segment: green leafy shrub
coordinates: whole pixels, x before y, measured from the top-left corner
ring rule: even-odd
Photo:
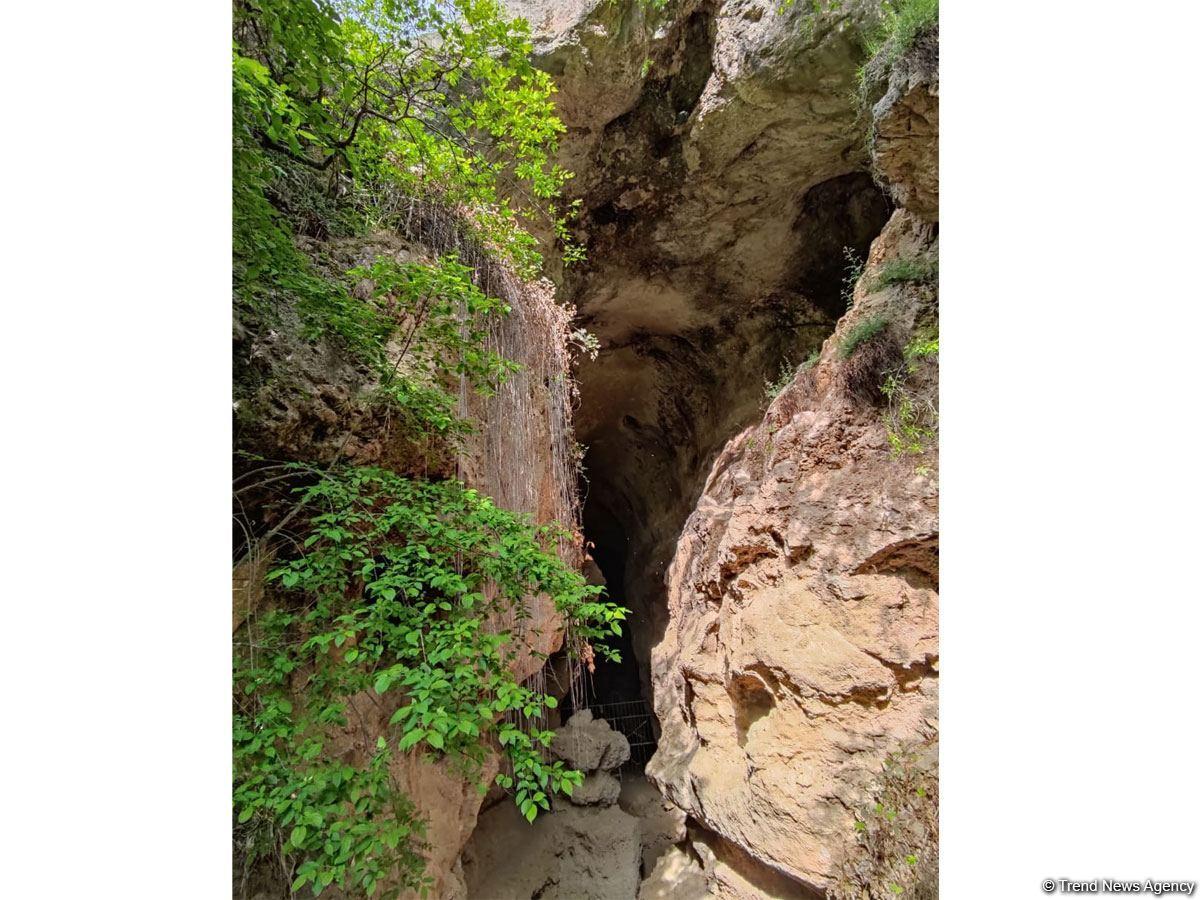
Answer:
[[[888,402],[887,431],[889,443],[895,455],[920,454],[925,450],[928,442],[936,439],[937,433],[932,423],[936,423],[936,411],[931,404],[922,404],[907,387],[903,377],[890,373],[880,389]]]
[[[913,361],[938,356],[940,347],[938,334],[918,333],[906,347],[904,352],[906,359]]]
[[[938,781],[938,744],[936,740],[904,747],[888,757],[868,800],[859,811],[854,823],[854,841],[841,864],[839,875],[829,893],[831,900],[891,900],[900,895],[919,900],[936,900],[938,893],[939,798]]]
[[[888,328],[889,322],[885,316],[877,315],[862,320],[855,324],[843,337],[839,347],[839,355],[844,360],[849,359],[858,349],[874,339],[881,334]]]
[[[925,364],[936,363],[939,350],[939,337],[935,334],[918,334],[905,347],[903,353],[905,365],[887,375],[880,389],[887,401],[886,421],[888,441],[895,456],[908,454],[919,455],[933,442],[937,441],[938,411],[936,401],[936,386],[914,378]]]
[[[897,258],[888,261],[882,265],[872,282],[872,290],[880,290],[891,285],[903,283],[923,283],[936,281],[938,276],[938,260]]]
[[[394,326],[368,351],[380,372],[382,395],[404,414],[411,429],[429,428],[440,434],[458,434],[470,429],[455,413],[456,398],[444,385],[462,378],[471,389],[488,396],[519,366],[486,346],[490,321],[511,312],[506,303],[483,293],[471,281],[471,271],[451,254],[441,257],[435,264],[401,263],[381,255],[369,266],[349,271],[349,277],[369,278],[374,286],[375,305]],[[395,336],[397,347],[389,358],[387,341]]]
[[[412,480],[377,468],[346,468],[330,472],[299,492],[308,527],[297,557],[283,562],[267,576],[279,590],[278,606],[253,622],[235,650],[234,801],[239,826],[257,836],[247,841],[253,855],[279,854],[295,865],[293,890],[309,884],[316,893],[331,883],[372,894],[381,883],[421,886],[420,824],[387,771],[391,754],[415,749],[452,756],[468,775],[477,776],[492,738],[502,747],[510,767],[496,781],[512,791],[523,814],[532,822],[554,792],[571,793],[583,776],[545,758],[552,731],[519,727],[506,717],[529,723],[556,701],[515,682],[510,665],[519,651],[508,630],[495,631],[488,622],[528,618],[527,598],[538,593],[549,595],[577,644],[616,658],[600,641],[619,632],[625,613],[560,559],[551,544],[564,535],[557,526],[535,526],[459,483]],[[357,703],[385,703],[393,711],[371,754],[351,764],[331,747],[335,730],[347,726]]]

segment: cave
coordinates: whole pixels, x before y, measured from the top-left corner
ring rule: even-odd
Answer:
[[[581,400],[578,415],[579,438],[585,449],[580,487],[583,531],[587,548],[612,597],[630,610],[621,635],[609,644],[620,653],[620,663],[599,658],[561,710],[565,722],[577,706],[591,709],[631,739],[631,767],[645,767],[660,729],[653,712],[650,655],[666,628],[664,577],[685,519],[694,507],[717,453],[731,437],[763,415],[766,384],[797,368],[829,336],[846,305],[846,285],[892,211],[889,202],[866,173],[854,172],[824,180],[788,199],[787,234],[791,248],[754,281],[736,289],[713,270],[665,255],[647,266],[648,244],[636,244],[626,253],[603,239],[619,218],[621,229],[649,229],[654,218],[614,212],[610,203],[596,206],[586,224],[600,237],[590,249],[593,261],[572,288],[583,322],[601,338],[602,353],[578,365]]]

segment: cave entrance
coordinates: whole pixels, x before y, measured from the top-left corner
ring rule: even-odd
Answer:
[[[590,709],[596,718],[602,718],[629,740],[631,755],[623,770],[641,772],[655,751],[658,729],[644,675],[648,670],[648,660],[640,660],[633,639],[634,629],[639,627],[638,605],[624,596],[630,543],[627,531],[599,498],[590,497],[584,508],[584,529],[592,557],[606,584],[609,597],[631,610],[619,636],[609,640],[608,645],[620,653],[620,662],[596,657],[594,672],[583,671],[579,707]],[[576,707],[569,696],[564,701],[564,720],[574,713]]]
[[[606,199],[588,205],[598,236],[614,224],[626,238],[640,227],[646,231],[628,246],[593,240],[590,268],[570,290],[584,326],[593,329],[603,352],[577,362],[580,401],[576,423],[580,443],[585,444],[582,525],[590,554],[613,600],[630,609],[620,637],[609,644],[620,652],[620,663],[596,659],[593,670],[571,675],[570,700],[562,709],[564,717],[586,707],[629,736],[634,762],[644,764],[653,755],[659,727],[652,708],[651,652],[669,627],[666,577],[688,514],[694,509],[715,460],[730,438],[762,417],[771,400],[806,360],[814,359],[847,307],[859,265],[891,213],[890,203],[866,172],[852,172],[816,183],[774,205],[779,216],[771,218],[762,210],[749,220],[736,248],[695,256],[673,237],[659,254],[654,243],[667,220],[648,208],[620,210]],[[626,123],[642,140],[650,131],[638,112]],[[671,108],[672,116],[696,100],[690,86]],[[696,40],[711,33],[699,19],[694,26]],[[753,250],[753,233],[762,236],[763,246]],[[698,70],[693,86],[703,84],[707,75]]]

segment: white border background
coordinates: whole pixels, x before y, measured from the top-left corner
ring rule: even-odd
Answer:
[[[1200,9],[1192,3],[1034,2],[996,4],[946,0],[942,14],[943,559],[943,744],[942,885],[945,898],[1040,897],[1044,877],[1200,878],[1197,751],[1200,470],[1195,435],[1199,326],[1195,66]],[[5,500],[4,805],[12,834],[0,894],[25,898],[95,896],[225,898],[230,872],[227,509],[230,415],[228,6],[219,4],[68,2],[7,8],[4,21],[4,274]]]

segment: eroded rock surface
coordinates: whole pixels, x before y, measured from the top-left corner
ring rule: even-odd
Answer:
[[[622,809],[639,820],[642,850],[641,869],[643,877],[648,876],[656,867],[659,859],[686,837],[686,817],[683,811],[662,796],[660,792],[639,775],[632,774],[625,777],[621,785],[619,802]]]
[[[892,340],[903,344],[935,315],[936,294],[926,285],[902,284],[875,291],[868,289],[887,260],[927,255],[934,250],[934,229],[901,210],[876,242],[854,302],[814,368],[804,372],[774,401],[762,423],[736,437],[718,458],[697,508],[685,525],[667,580],[670,625],[653,655],[654,703],[663,733],[646,775],[698,822],[764,865],[806,886],[821,890],[828,884],[839,848],[853,835],[853,813],[864,776],[878,767],[899,741],[924,739],[937,730],[937,523],[936,443],[919,456],[892,454],[882,409],[853,395],[845,377],[855,359],[842,360],[840,349],[851,330],[872,317],[887,316]]]
[[[470,896],[474,900],[631,900],[637,892],[639,847],[637,821],[617,806],[580,808],[566,803],[529,825],[510,802],[505,801],[482,814],[478,825],[463,854],[463,868]]]
[[[672,847],[659,858],[652,872],[645,878],[639,887],[638,900],[700,900],[709,896],[707,879],[699,863],[687,851],[677,847]]]
[[[471,897],[480,900],[530,900],[534,898],[578,898],[582,900],[632,900],[636,895],[642,846],[640,821],[616,804],[622,788],[612,772],[629,759],[629,742],[602,719],[593,719],[590,710],[577,711],[567,725],[557,730],[551,746],[552,754],[585,773],[585,783],[567,800],[557,798],[552,812],[539,816],[531,826],[507,798],[483,814],[463,854],[463,869]]]
[[[891,194],[897,203],[928,221],[938,221],[938,172],[939,50],[938,31],[936,27],[918,38],[913,47],[877,76],[886,80],[883,95],[873,107],[873,160],[878,174],[888,183]]]
[[[630,747],[627,737],[612,729],[604,719],[594,719],[591,710],[584,709],[574,714],[565,726],[556,730],[550,748],[551,752],[555,757],[563,760],[571,767],[586,773],[616,769],[630,758]]]

